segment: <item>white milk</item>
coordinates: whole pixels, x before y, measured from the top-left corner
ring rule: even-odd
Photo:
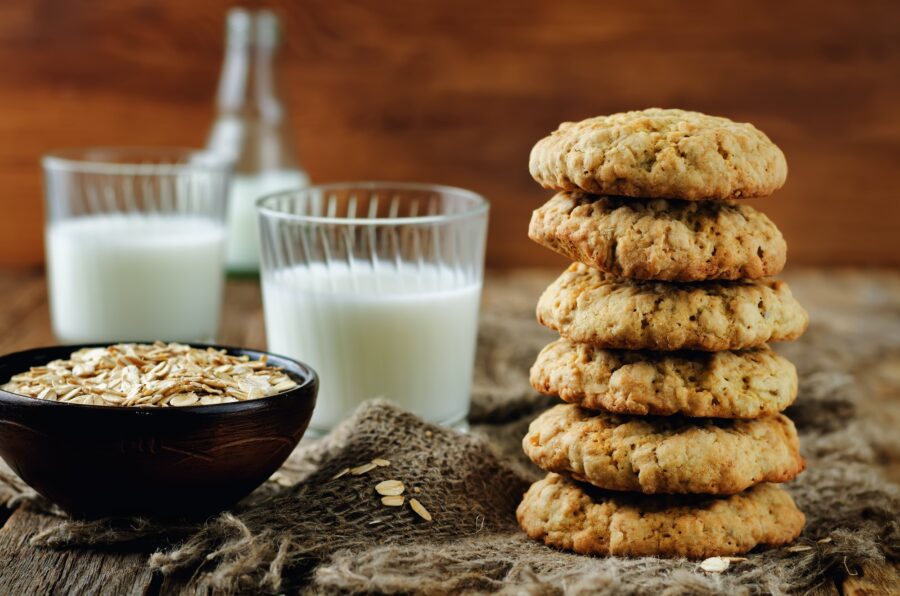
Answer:
[[[222,294],[224,263],[224,226],[200,217],[133,214],[107,214],[73,218],[50,224],[46,231],[49,291],[54,332],[60,342],[106,342],[132,340],[196,341],[214,339],[217,330]]]
[[[236,174],[231,179],[228,203],[228,233],[226,262],[229,271],[246,272],[254,272],[259,270],[259,228],[255,205],[257,200],[266,194],[308,186],[309,180],[303,171],[267,171],[252,175]]]
[[[320,432],[332,428],[366,398],[385,397],[432,422],[450,425],[462,423],[468,413],[474,362],[481,284],[461,285],[450,269],[427,266],[420,270],[409,264],[398,270],[391,263],[380,264],[375,274],[370,265],[355,266],[353,276],[344,262],[327,269],[322,265],[304,266],[272,272],[263,279],[264,309],[269,350],[309,363],[320,375],[320,390],[311,425]]]

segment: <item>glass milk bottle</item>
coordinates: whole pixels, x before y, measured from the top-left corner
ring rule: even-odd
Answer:
[[[250,11],[236,7],[228,12],[226,31],[226,50],[217,93],[218,116],[208,139],[208,147],[213,151],[235,161],[228,202],[226,266],[231,273],[253,273],[259,270],[258,225],[254,202],[263,195],[278,191],[302,187],[308,185],[308,177],[298,162],[284,105],[280,99],[277,81],[276,56],[279,43],[279,25],[277,16],[269,11]]]

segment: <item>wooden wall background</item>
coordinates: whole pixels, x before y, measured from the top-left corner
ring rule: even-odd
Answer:
[[[493,204],[488,263],[494,266],[558,264],[563,261],[526,240],[529,212],[548,196],[529,179],[526,156],[532,144],[562,121],[652,105],[690,108],[754,122],[786,150],[790,168],[789,184],[774,197],[758,202],[787,234],[793,264],[900,265],[900,3],[895,0],[830,1],[722,1],[462,0],[298,0],[270,4],[283,15],[286,32],[283,76],[304,161],[315,181],[368,178],[431,181],[469,187],[487,195]],[[213,116],[212,99],[220,65],[225,2],[214,0],[3,0],[0,11],[0,265],[30,266],[42,260],[42,217],[39,155],[53,147],[97,144],[202,144]]]

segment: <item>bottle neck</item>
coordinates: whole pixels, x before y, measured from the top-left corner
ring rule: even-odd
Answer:
[[[207,147],[233,160],[235,173],[254,173],[277,170],[300,170],[277,80],[278,20],[270,11],[249,11],[238,8],[228,12],[225,55],[216,98],[218,116],[209,134]]]
[[[259,45],[247,43],[229,43],[225,55],[217,95],[217,104],[220,115],[234,115],[239,114],[244,118],[251,118],[270,123],[280,122],[283,116],[283,109],[279,99],[277,75],[275,66],[276,49],[274,45]]]

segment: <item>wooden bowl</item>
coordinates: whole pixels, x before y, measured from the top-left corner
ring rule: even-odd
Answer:
[[[0,455],[25,482],[71,515],[84,518],[125,515],[161,517],[195,517],[223,510],[254,490],[280,467],[305,433],[314,407],[318,388],[318,377],[310,367],[280,356],[267,354],[269,363],[281,367],[299,384],[296,388],[271,397],[218,405],[164,408],[111,407],[70,404],[25,397],[0,390]],[[85,345],[33,349],[0,357],[0,386],[14,375],[58,358],[67,359],[71,353]],[[216,346],[230,353],[258,359],[264,352]]]

